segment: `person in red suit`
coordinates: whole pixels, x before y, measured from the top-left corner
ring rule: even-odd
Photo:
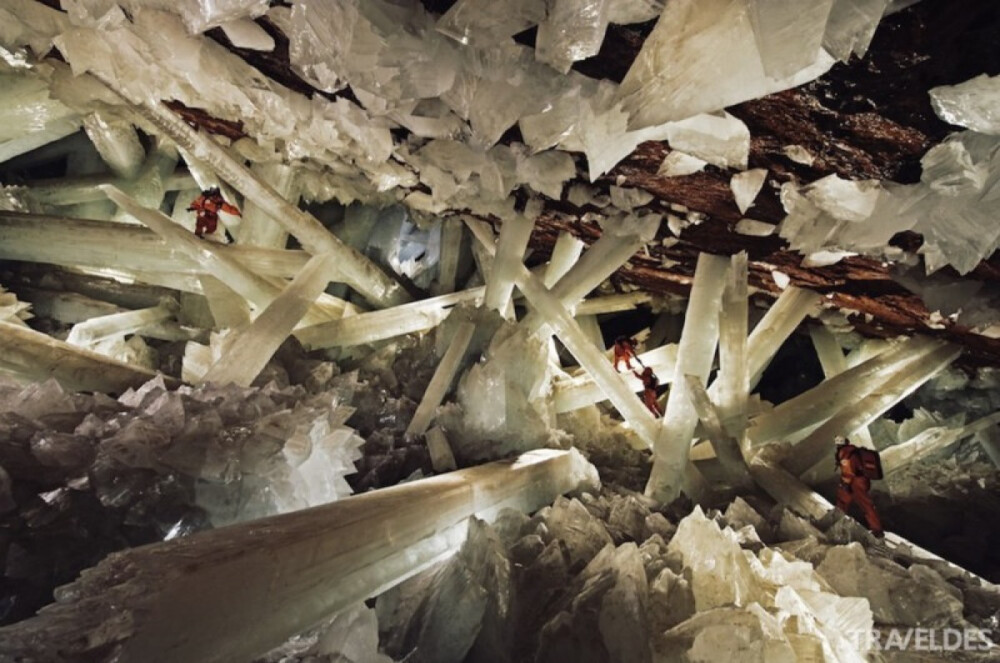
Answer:
[[[643,401],[646,406],[657,418],[662,417],[662,413],[659,407],[656,390],[659,384],[658,378],[650,367],[645,367],[642,373],[633,371],[633,374],[642,381],[643,387]]]
[[[614,347],[614,364],[616,371],[620,371],[619,364],[624,360],[627,370],[632,370],[631,361],[633,359],[642,364],[636,354],[636,349],[637,343],[636,339],[624,336],[620,336],[615,340]]]
[[[857,504],[864,516],[869,528],[874,535],[881,538],[884,534],[882,524],[873,502],[870,494],[871,480],[864,475],[858,447],[851,444],[845,439],[838,437],[835,454],[835,458],[840,474],[840,481],[838,485],[836,497],[836,508],[848,514],[852,502]]]
[[[197,212],[195,234],[202,239],[206,233],[211,234],[215,232],[218,226],[218,213],[221,211],[239,216],[241,216],[239,209],[225,201],[218,187],[214,187],[204,192],[193,201],[187,210]]]

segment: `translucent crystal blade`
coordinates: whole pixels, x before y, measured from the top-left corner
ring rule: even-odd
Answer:
[[[485,286],[480,287],[418,301],[386,309],[349,316],[330,322],[304,328],[296,332],[296,337],[308,348],[342,347],[374,342],[405,334],[427,330],[436,326],[447,317],[455,304],[462,302],[481,302],[485,294]]]
[[[585,247],[585,243],[566,231],[559,234],[553,249],[544,277],[544,286],[551,289],[569,270],[578,260]]]
[[[667,125],[667,135],[671,148],[722,168],[746,169],[747,165],[750,145],[750,133],[744,122],[726,112],[719,114],[701,114]]]
[[[719,412],[711,400],[703,384],[695,375],[685,375],[686,388],[698,418],[701,422],[708,436],[716,455],[727,473],[735,479],[742,479],[747,473],[738,441],[724,429]]]
[[[52,180],[33,180],[26,183],[29,188],[28,196],[41,203],[52,205],[71,205],[79,203],[104,200],[107,198],[98,187],[103,184],[111,184],[121,189],[129,181],[121,178],[113,178],[107,175],[87,175],[85,176],[69,177]],[[196,182],[186,169],[178,169],[163,181],[164,191],[173,191],[192,188]]]
[[[726,432],[738,441],[742,441],[747,419],[747,398],[749,394],[749,383],[747,341],[748,317],[747,254],[742,252],[732,256],[729,278],[724,289],[720,323],[719,355],[720,367],[715,386],[715,398],[723,426]]]
[[[117,176],[126,179],[131,179],[137,176],[145,158],[145,152],[134,127],[129,123],[100,112],[94,112],[85,118],[83,122],[84,129],[102,158]]]
[[[81,347],[86,347],[116,335],[134,333],[150,325],[170,319],[174,316],[176,309],[176,302],[171,305],[162,305],[155,307],[119,313],[93,318],[75,325],[67,338],[68,343]]]
[[[648,303],[653,299],[650,294],[643,292],[633,292],[621,294],[594,297],[580,301],[575,310],[576,316],[594,316],[602,314],[634,310],[642,304]]]
[[[834,335],[824,325],[812,326],[809,331],[811,339],[826,378],[830,378],[847,370],[848,364],[839,343]],[[863,426],[856,429],[850,439],[855,445],[874,449],[874,444],[867,426]]]
[[[449,217],[443,220],[439,269],[439,273],[437,281],[436,294],[447,294],[456,291],[456,280],[464,244],[464,227],[459,218]]]
[[[221,281],[210,275],[201,275],[199,280],[217,328],[221,329],[230,328],[238,328],[251,322],[251,311],[247,301]]]
[[[514,281],[519,270],[534,224],[532,220],[522,215],[513,215],[504,221],[501,229],[496,253],[487,283],[484,304],[489,308],[502,312],[506,311],[514,285]]]
[[[885,352],[831,378],[753,419],[748,434],[751,444],[758,445],[777,440],[792,440],[801,439],[804,431],[829,419],[845,405],[865,396],[902,368],[924,359],[941,347],[940,342],[924,336],[917,336],[898,343]]]
[[[798,71],[812,66],[819,56],[829,14],[835,0],[822,0],[806,4],[798,3],[794,0],[749,2],[749,13],[765,74],[773,80],[795,75]]]
[[[729,263],[725,258],[703,253],[699,256],[678,352],[678,359],[675,375],[692,375],[704,385],[711,369],[719,337],[719,316]],[[669,394],[662,424],[656,441],[652,473],[646,487],[646,494],[662,502],[668,502],[679,495],[687,468],[691,444],[698,418],[689,394],[686,381],[675,380]]]
[[[234,336],[228,343],[227,350],[204,375],[203,382],[232,383],[245,387],[250,385],[295,327],[303,318],[329,283],[331,274],[336,270],[335,261],[330,255],[315,255],[290,284],[275,298],[268,305],[250,325],[234,332]]]
[[[426,432],[425,437],[427,444],[432,466],[435,471],[439,473],[455,470],[457,467],[453,452],[444,431],[439,427],[435,426]]]
[[[823,46],[828,52],[839,60],[846,62],[852,54],[863,57],[866,52],[880,20],[886,10],[889,0],[834,0],[830,13],[825,34],[823,38]]]
[[[464,322],[459,325],[451,342],[436,369],[415,412],[405,432],[407,436],[415,436],[422,435],[427,429],[433,419],[436,408],[440,405],[451,386],[458,371],[475,330],[475,325],[470,322]]]
[[[747,341],[748,352],[748,368],[750,376],[750,389],[756,386],[768,364],[781,346],[807,315],[818,310],[821,297],[818,293],[793,287],[785,289],[752,331]]]
[[[288,231],[255,202],[249,201],[245,206],[237,240],[241,244],[281,249],[287,248]],[[275,192],[292,205],[297,206],[299,195],[299,186],[294,168],[281,164],[255,164],[251,169],[257,176],[274,187]]]
[[[462,543],[469,516],[493,520],[504,507],[530,512],[550,503],[559,495],[593,483],[597,471],[575,451],[538,450],[509,461],[494,463],[355,496],[313,508],[213,530],[113,554],[75,584],[66,599],[39,616],[1,630],[0,656],[39,656],[39,650],[79,657],[95,656],[93,647],[116,651],[123,660],[161,661],[251,660],[342,609],[376,595],[454,553]],[[86,635],[98,630],[106,635],[97,644]],[[129,627],[120,628],[122,614],[128,615]]]
[[[137,387],[155,376],[154,372],[138,367],[132,366],[91,351],[79,348],[23,326],[0,322],[0,371],[13,374],[27,380],[40,381],[53,377],[66,389],[120,393],[131,387]]]
[[[167,244],[156,234],[142,227],[88,220],[0,211],[0,258],[49,263],[60,265],[103,268],[113,264],[116,268],[146,272],[206,274],[202,263],[189,257],[187,253]],[[238,262],[245,267],[261,275],[291,278],[302,269],[310,257],[306,252],[213,244],[212,250]],[[73,236],[72,246],[60,241],[68,236]]]
[[[575,378],[556,381],[553,385],[553,395],[556,411],[562,413],[603,401],[607,398],[602,389],[588,373]],[[673,379],[677,353],[677,344],[671,344],[637,355],[644,365],[652,368],[662,384],[670,383]],[[629,372],[621,375],[633,393],[642,391],[642,382]]]

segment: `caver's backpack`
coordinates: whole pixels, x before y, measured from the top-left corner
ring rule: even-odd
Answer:
[[[871,449],[850,445],[850,454],[857,456],[859,463],[861,475],[869,479],[883,479],[883,471],[880,456],[878,451]],[[838,446],[834,454],[836,463],[840,464],[840,453],[844,447]]]
[[[879,452],[868,448],[858,447],[856,448],[860,463],[861,469],[864,476],[870,479],[878,480],[883,478],[883,471]]]

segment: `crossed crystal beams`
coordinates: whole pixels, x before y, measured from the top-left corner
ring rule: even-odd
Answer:
[[[780,441],[791,444],[782,464],[794,475],[800,475],[829,457],[833,438],[838,435],[848,435],[871,422],[951,363],[961,353],[961,349],[927,337],[917,336],[895,344],[884,352],[823,382],[819,385],[755,418],[748,433],[752,448]]]
[[[594,381],[626,421],[646,444],[652,446],[656,436],[657,422],[605,357],[603,349],[594,345],[560,299],[551,291],[545,287],[541,279],[528,270],[523,264],[518,263],[514,282],[540,318],[540,323],[547,325]],[[495,240],[488,228],[472,219],[465,219],[473,235],[487,253],[492,254],[496,252]]]
[[[535,450],[511,460],[492,463],[342,499],[326,505],[198,533],[189,536],[114,553],[59,594],[64,597],[32,618],[0,630],[0,658],[95,659],[112,651],[115,660],[151,663],[174,661],[249,661],[343,609],[380,593],[455,553],[464,539],[470,516],[492,521],[504,507],[529,513],[554,501],[560,494],[600,485],[596,470],[576,451]]]
[[[191,127],[181,118],[161,104],[132,99],[114,83],[94,74],[102,82],[163,134],[169,137],[196,160],[204,164],[244,195],[246,200],[258,206],[301,242],[310,253],[335,255],[344,280],[373,304],[380,307],[388,307],[409,301],[409,296],[401,286],[367,258],[335,237],[314,217],[291,203],[260,177],[235,158],[222,146],[209,136]]]

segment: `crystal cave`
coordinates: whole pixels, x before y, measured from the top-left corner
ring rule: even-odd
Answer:
[[[244,663],[905,663],[1000,661],[1000,361],[1000,3],[978,0],[0,0],[0,662]]]

